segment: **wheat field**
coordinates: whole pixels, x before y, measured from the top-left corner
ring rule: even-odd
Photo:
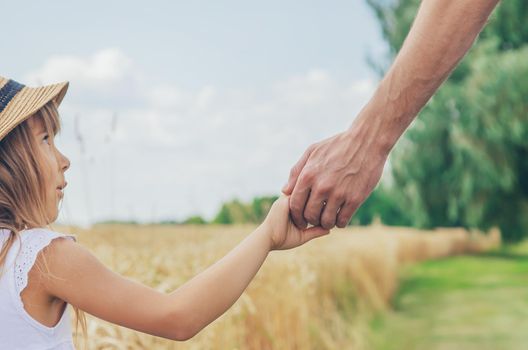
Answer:
[[[390,306],[391,298],[398,287],[398,271],[402,265],[428,259],[441,258],[463,253],[483,251],[500,245],[500,234],[496,230],[487,235],[460,229],[443,229],[428,231],[375,225],[361,228],[334,229],[330,235],[311,241],[297,249],[272,252],[252,282],[233,307],[193,338],[185,342],[176,342],[142,333],[112,324],[87,314],[88,349],[364,349],[368,349],[368,318],[374,312],[379,312]],[[91,251],[108,267],[117,273],[166,293],[170,293],[223,256],[256,227],[254,226],[153,226],[101,225],[88,230],[65,226],[54,228],[60,232],[76,234],[80,243]],[[82,348],[82,334],[74,334],[78,349]],[[76,320],[72,310],[72,326]]]

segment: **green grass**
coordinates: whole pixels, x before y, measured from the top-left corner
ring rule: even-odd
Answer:
[[[462,349],[466,350],[479,349],[528,349],[528,242],[515,246],[505,247],[486,254],[454,257],[442,260],[428,261],[407,267],[402,271],[399,290],[393,301],[393,309],[375,316],[371,324],[371,342],[374,349],[384,350],[401,349]]]

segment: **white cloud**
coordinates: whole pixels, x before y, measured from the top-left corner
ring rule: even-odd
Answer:
[[[59,144],[72,161],[72,167],[66,175],[69,183],[62,220],[80,223],[116,216],[124,220],[133,214],[140,221],[170,217],[179,219],[198,212],[209,218],[216,212],[221,202],[236,196],[245,199],[264,194],[278,194],[292,166],[308,145],[343,130],[350,124],[373,90],[375,83],[368,81],[341,82],[323,69],[311,70],[300,76],[288,77],[269,86],[260,86],[253,89],[222,88],[210,85],[192,89],[174,82],[155,84],[149,81],[129,57],[118,49],[107,49],[86,58],[71,56],[53,56],[37,70],[27,75],[32,79],[41,79],[46,83],[64,80],[71,81],[70,91],[60,108],[64,125]],[[79,115],[79,129],[85,139],[86,152],[82,155],[74,132],[74,115]],[[117,117],[117,126],[112,129],[112,118]],[[114,88],[109,92],[106,88],[110,85]]]
[[[48,84],[66,80],[75,82],[77,84],[82,84],[90,86],[104,85],[110,83],[118,81],[130,73],[133,67],[132,62],[123,52],[117,48],[110,48],[99,51],[87,58],[85,58],[69,55],[58,55],[50,57],[40,69],[29,73],[26,77],[27,84]]]

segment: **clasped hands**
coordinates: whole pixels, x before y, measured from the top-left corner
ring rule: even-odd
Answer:
[[[291,218],[296,227],[303,230],[309,224],[329,230],[336,226],[342,228],[348,224],[354,213],[370,194],[380,180],[388,152],[377,146],[376,142],[359,128],[352,128],[309,146],[299,160],[291,169],[288,181],[281,191],[286,195],[290,196],[289,205]]]

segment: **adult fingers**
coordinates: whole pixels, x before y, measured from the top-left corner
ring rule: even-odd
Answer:
[[[307,224],[306,220],[304,218],[303,214],[306,204],[310,194],[310,187],[304,184],[306,181],[297,181],[303,183],[299,184],[296,184],[293,192],[290,197],[290,212],[293,223],[300,229],[306,228]]]
[[[289,178],[287,183],[283,187],[281,191],[287,195],[291,195],[298,178],[315,146],[311,145],[305,151],[301,157],[295,165],[291,168]]]
[[[312,190],[305,206],[303,214],[303,218],[309,223],[315,226],[319,226],[320,222],[321,214],[326,204],[326,198],[324,194],[317,191],[312,187]]]
[[[346,202],[342,205],[340,210],[337,216],[337,227],[342,228],[346,227],[356,209],[357,209],[358,205],[351,201],[344,201]]]
[[[331,196],[326,205],[323,209],[321,216],[320,224],[323,228],[328,229],[332,229],[336,224],[338,220],[338,212],[345,202],[343,199],[338,196]]]

